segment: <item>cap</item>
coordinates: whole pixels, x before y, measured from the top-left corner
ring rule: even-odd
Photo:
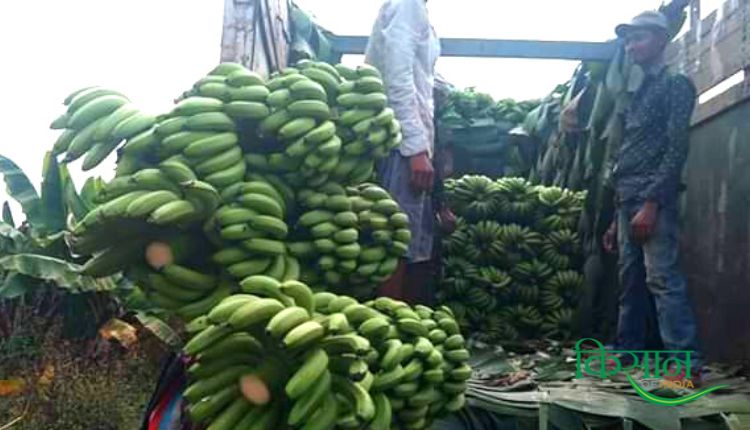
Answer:
[[[624,37],[631,31],[635,29],[651,29],[656,28],[668,32],[669,26],[667,17],[662,13],[655,11],[646,11],[634,17],[630,23],[618,25],[615,30],[616,34],[620,37]]]

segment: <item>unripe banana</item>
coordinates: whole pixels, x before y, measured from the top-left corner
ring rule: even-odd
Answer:
[[[258,73],[245,69],[241,69],[233,72],[227,75],[227,83],[232,86],[236,87],[253,86],[262,86],[266,84],[263,79]]]
[[[147,130],[153,127],[156,121],[156,117],[152,115],[140,112],[128,117],[119,123],[118,123],[111,133],[111,137],[114,139],[130,139]]]
[[[237,129],[232,119],[223,112],[206,112],[191,116],[186,123],[186,129],[192,131],[233,132]]]
[[[108,115],[106,117],[102,122],[100,122],[92,137],[94,140],[99,141],[107,139],[111,137],[113,131],[118,124],[129,117],[137,113],[138,109],[131,104],[127,103],[119,107],[115,111]]]
[[[238,137],[236,133],[230,132],[225,132],[223,133],[217,133],[211,136],[195,141],[187,146],[184,150],[185,155],[191,158],[198,159],[202,159],[224,153],[226,151],[236,146],[238,142]]]
[[[284,125],[290,122],[292,118],[288,111],[284,109],[280,109],[270,115],[260,122],[259,129],[264,136],[272,136],[276,134]]]
[[[246,86],[237,88],[230,87],[228,91],[230,100],[235,101],[244,101],[265,103],[270,93],[268,89],[264,86]]]
[[[306,134],[304,136],[305,141],[312,144],[319,144],[327,141],[331,139],[335,136],[336,131],[336,127],[334,123],[330,121],[325,121],[320,125],[310,131]]]
[[[300,349],[315,343],[322,339],[325,334],[325,328],[319,323],[315,321],[307,321],[291,330],[283,339],[283,345],[288,349]]]
[[[272,258],[254,258],[232,264],[227,267],[227,271],[234,277],[238,279],[244,279],[250,276],[259,275],[264,273],[269,268],[272,263]]]
[[[201,175],[209,175],[223,170],[235,165],[239,161],[245,162],[242,157],[243,154],[241,148],[237,145],[233,145],[232,147],[218,154],[211,157],[195,166],[195,171]]]
[[[168,190],[159,190],[150,192],[132,201],[126,209],[125,214],[127,217],[134,218],[144,217],[150,214],[158,208],[171,202],[179,200],[180,196]]]
[[[321,121],[325,121],[331,119],[331,113],[327,103],[317,100],[300,100],[290,103],[286,108],[293,118],[312,118]]]
[[[306,309],[297,306],[293,306],[285,309],[276,314],[269,322],[266,327],[266,334],[275,339],[281,339],[294,328],[310,320],[310,315]]]
[[[243,159],[239,158],[235,164],[221,171],[216,172],[205,177],[204,180],[208,183],[220,189],[242,180],[247,170],[247,165]]]
[[[105,118],[130,101],[126,98],[119,95],[106,95],[94,99],[77,109],[69,113],[70,115],[67,121],[67,127],[76,130],[81,130],[99,119]]]
[[[261,298],[244,305],[235,311],[228,320],[229,325],[236,330],[245,330],[267,322],[271,318],[285,308],[283,304],[277,300],[268,298]]]
[[[86,126],[73,136],[70,142],[67,146],[64,162],[70,162],[74,161],[82,156],[93,147],[96,142],[93,139],[93,134],[98,126],[105,118],[101,118],[93,122]]]
[[[185,163],[172,159],[168,159],[159,164],[159,168],[164,174],[168,178],[176,183],[181,183],[189,181],[196,180],[197,178],[191,168]]]
[[[267,106],[263,103],[246,101],[234,101],[224,105],[224,111],[232,117],[242,119],[256,120],[261,120],[269,116],[270,112]]]
[[[174,108],[174,113],[178,116],[191,116],[203,113],[212,112],[220,112],[225,104],[221,101],[214,98],[193,96],[195,97],[189,97],[179,102]]]
[[[216,285],[217,281],[215,277],[210,275],[204,274],[180,265],[174,264],[165,266],[162,270],[162,273],[166,276],[169,281],[175,284],[183,287],[201,291],[212,291]]]
[[[317,83],[311,80],[304,80],[292,84],[289,88],[292,96],[297,100],[317,100],[323,102],[327,102],[328,98],[324,87]]]
[[[298,117],[285,123],[278,131],[279,137],[288,141],[296,139],[303,136],[315,128],[317,124],[316,119],[309,117]]]

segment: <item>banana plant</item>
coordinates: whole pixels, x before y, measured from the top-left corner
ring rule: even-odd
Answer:
[[[69,333],[87,337],[95,333],[99,324],[113,313],[118,312],[118,301],[114,300],[114,294],[128,288],[128,283],[120,277],[94,279],[80,273],[81,264],[85,262],[71,254],[65,242],[66,226],[69,218],[81,219],[93,206],[93,200],[99,184],[98,179],[90,179],[78,193],[66,166],[59,164],[51,152],[44,156],[43,176],[39,193],[28,177],[11,159],[0,155],[0,171],[6,184],[7,194],[19,204],[25,218],[21,224],[16,223],[7,201],[3,205],[0,227],[0,339],[9,337],[17,323],[24,319],[19,317],[19,310],[37,302],[44,305],[43,313],[62,314]]]

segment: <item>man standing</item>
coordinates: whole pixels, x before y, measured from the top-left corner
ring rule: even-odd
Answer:
[[[402,126],[403,143],[387,157],[378,168],[378,177],[381,183],[394,197],[410,218],[412,237],[410,247],[405,260],[391,279],[381,290],[380,294],[415,302],[431,302],[430,295],[427,291],[427,280],[430,272],[428,264],[432,257],[436,218],[430,193],[433,189],[435,173],[433,162],[435,132],[433,122],[434,110],[435,65],[440,53],[439,41],[429,21],[425,0],[386,0],[382,6],[373,28],[366,51],[366,62],[378,68],[383,75],[390,104]]]
[[[700,360],[696,322],[689,302],[685,279],[678,265],[678,193],[682,169],[687,158],[689,125],[696,98],[696,89],[688,77],[669,71],[664,62],[664,52],[670,39],[667,17],[657,12],[643,12],[630,23],[617,26],[617,35],[624,40],[627,53],[643,70],[646,78],[633,96],[623,115],[624,136],[612,171],[617,201],[616,217],[604,238],[604,247],[609,251],[619,250],[619,273],[622,290],[616,345],[618,349],[636,350],[644,348],[650,294],[655,302],[660,334],[665,350],[694,350],[694,369],[698,370]]]

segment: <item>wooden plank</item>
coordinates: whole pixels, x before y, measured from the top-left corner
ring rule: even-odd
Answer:
[[[247,67],[264,75],[268,75],[273,71],[286,65],[289,42],[288,4],[286,0],[225,0],[222,38],[221,61],[229,61],[241,63]]]
[[[741,103],[750,98],[750,70],[746,70],[746,74],[745,81],[738,84],[716,97],[696,107],[692,122],[693,126],[699,125],[709,120]]]
[[[605,61],[611,59],[615,51],[616,42],[579,42],[557,41],[516,40],[488,39],[443,38],[441,42],[441,55],[449,57],[511,58],[567,59],[572,60],[596,60]],[[364,36],[332,36],[332,42],[334,49],[345,54],[364,54],[368,38]]]
[[[747,37],[750,14],[750,0],[728,1],[723,5],[722,20],[716,11],[702,21],[701,25],[694,31],[700,31],[700,38],[696,38],[694,33],[688,33],[669,47],[667,54],[667,62],[692,78],[698,89],[699,94],[704,92],[741,70],[750,65],[750,60]]]

